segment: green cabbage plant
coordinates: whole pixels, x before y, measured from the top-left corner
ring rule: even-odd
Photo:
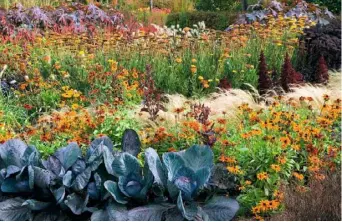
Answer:
[[[237,201],[224,196],[206,195],[206,191],[213,166],[213,153],[209,147],[196,145],[180,152],[164,153],[161,160],[155,150],[151,148],[145,149],[143,161],[138,160],[137,156],[141,150],[139,137],[134,130],[126,130],[123,137],[122,150],[114,150],[112,141],[107,137],[102,137],[92,141],[84,156],[76,143],[72,143],[58,150],[46,160],[42,160],[36,148],[28,145],[17,139],[10,140],[0,146],[0,220],[10,221],[23,220],[75,220],[114,221],[119,220],[123,221],[186,220],[231,220],[239,208]]]

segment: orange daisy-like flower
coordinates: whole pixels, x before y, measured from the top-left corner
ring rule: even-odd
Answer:
[[[296,172],[294,172],[293,175],[295,178],[301,181],[304,179],[304,175]]]
[[[257,179],[263,181],[261,180],[265,180],[269,177],[268,176],[267,172],[262,172],[257,174]]]
[[[235,174],[240,174],[243,172],[241,171],[239,166],[228,166],[227,169],[230,173]]]
[[[281,168],[278,164],[272,164],[271,167],[275,172],[280,172]]]
[[[182,113],[182,112],[186,109],[182,107],[180,108],[176,108],[172,111],[178,114]]]

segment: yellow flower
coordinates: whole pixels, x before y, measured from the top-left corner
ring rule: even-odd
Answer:
[[[281,167],[280,166],[276,164],[272,164],[271,167],[275,172],[279,172],[281,169]]]
[[[194,57],[191,61],[192,63],[196,63],[197,61]]]
[[[79,108],[79,105],[75,103],[73,104],[72,105],[72,109],[76,110],[77,109]]]
[[[72,93],[68,92],[66,92],[62,94],[62,97],[65,98],[71,98],[72,97]]]
[[[63,85],[62,90],[65,91],[69,90],[70,87],[68,86],[64,86]]]
[[[203,76],[199,76],[198,78],[199,80],[203,80],[204,79]]]
[[[73,97],[76,98],[80,97],[80,92],[76,91],[74,92],[73,93]]]
[[[181,58],[177,58],[174,60],[178,63],[182,63],[182,59]]]

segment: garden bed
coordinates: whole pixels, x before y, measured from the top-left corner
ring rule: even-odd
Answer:
[[[19,6],[1,11],[0,80],[0,220],[172,220],[196,220],[269,219],[284,218],[299,219],[312,218],[295,211],[290,201],[302,196],[310,203],[311,194],[321,189],[335,189],[326,181],[335,181],[340,171],[341,98],[340,73],[328,69],[339,69],[341,61],[335,58],[341,51],[338,21],[322,19],[330,13],[313,13],[305,2],[292,7],[283,7],[274,3],[269,7],[240,16],[238,22],[223,31],[209,29],[201,22],[191,27],[144,25],[118,11],[103,7],[77,4],[55,8],[24,8]],[[336,220],[340,215],[332,211],[319,217]],[[331,209],[341,205],[332,197]],[[311,205],[316,212],[321,205]],[[301,201],[302,209],[309,205]],[[291,212],[299,218],[290,217]],[[322,26],[322,21],[331,23]]]

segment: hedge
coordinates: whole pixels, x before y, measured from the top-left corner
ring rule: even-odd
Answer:
[[[166,23],[167,26],[175,25],[179,24],[181,28],[188,27],[192,27],[193,25],[203,21],[205,22],[207,28],[209,28],[219,30],[223,30],[225,29],[234,22],[237,17],[237,13],[235,12],[223,11],[225,12],[216,12],[198,11],[194,11],[192,12],[188,12],[172,13],[168,15]]]

